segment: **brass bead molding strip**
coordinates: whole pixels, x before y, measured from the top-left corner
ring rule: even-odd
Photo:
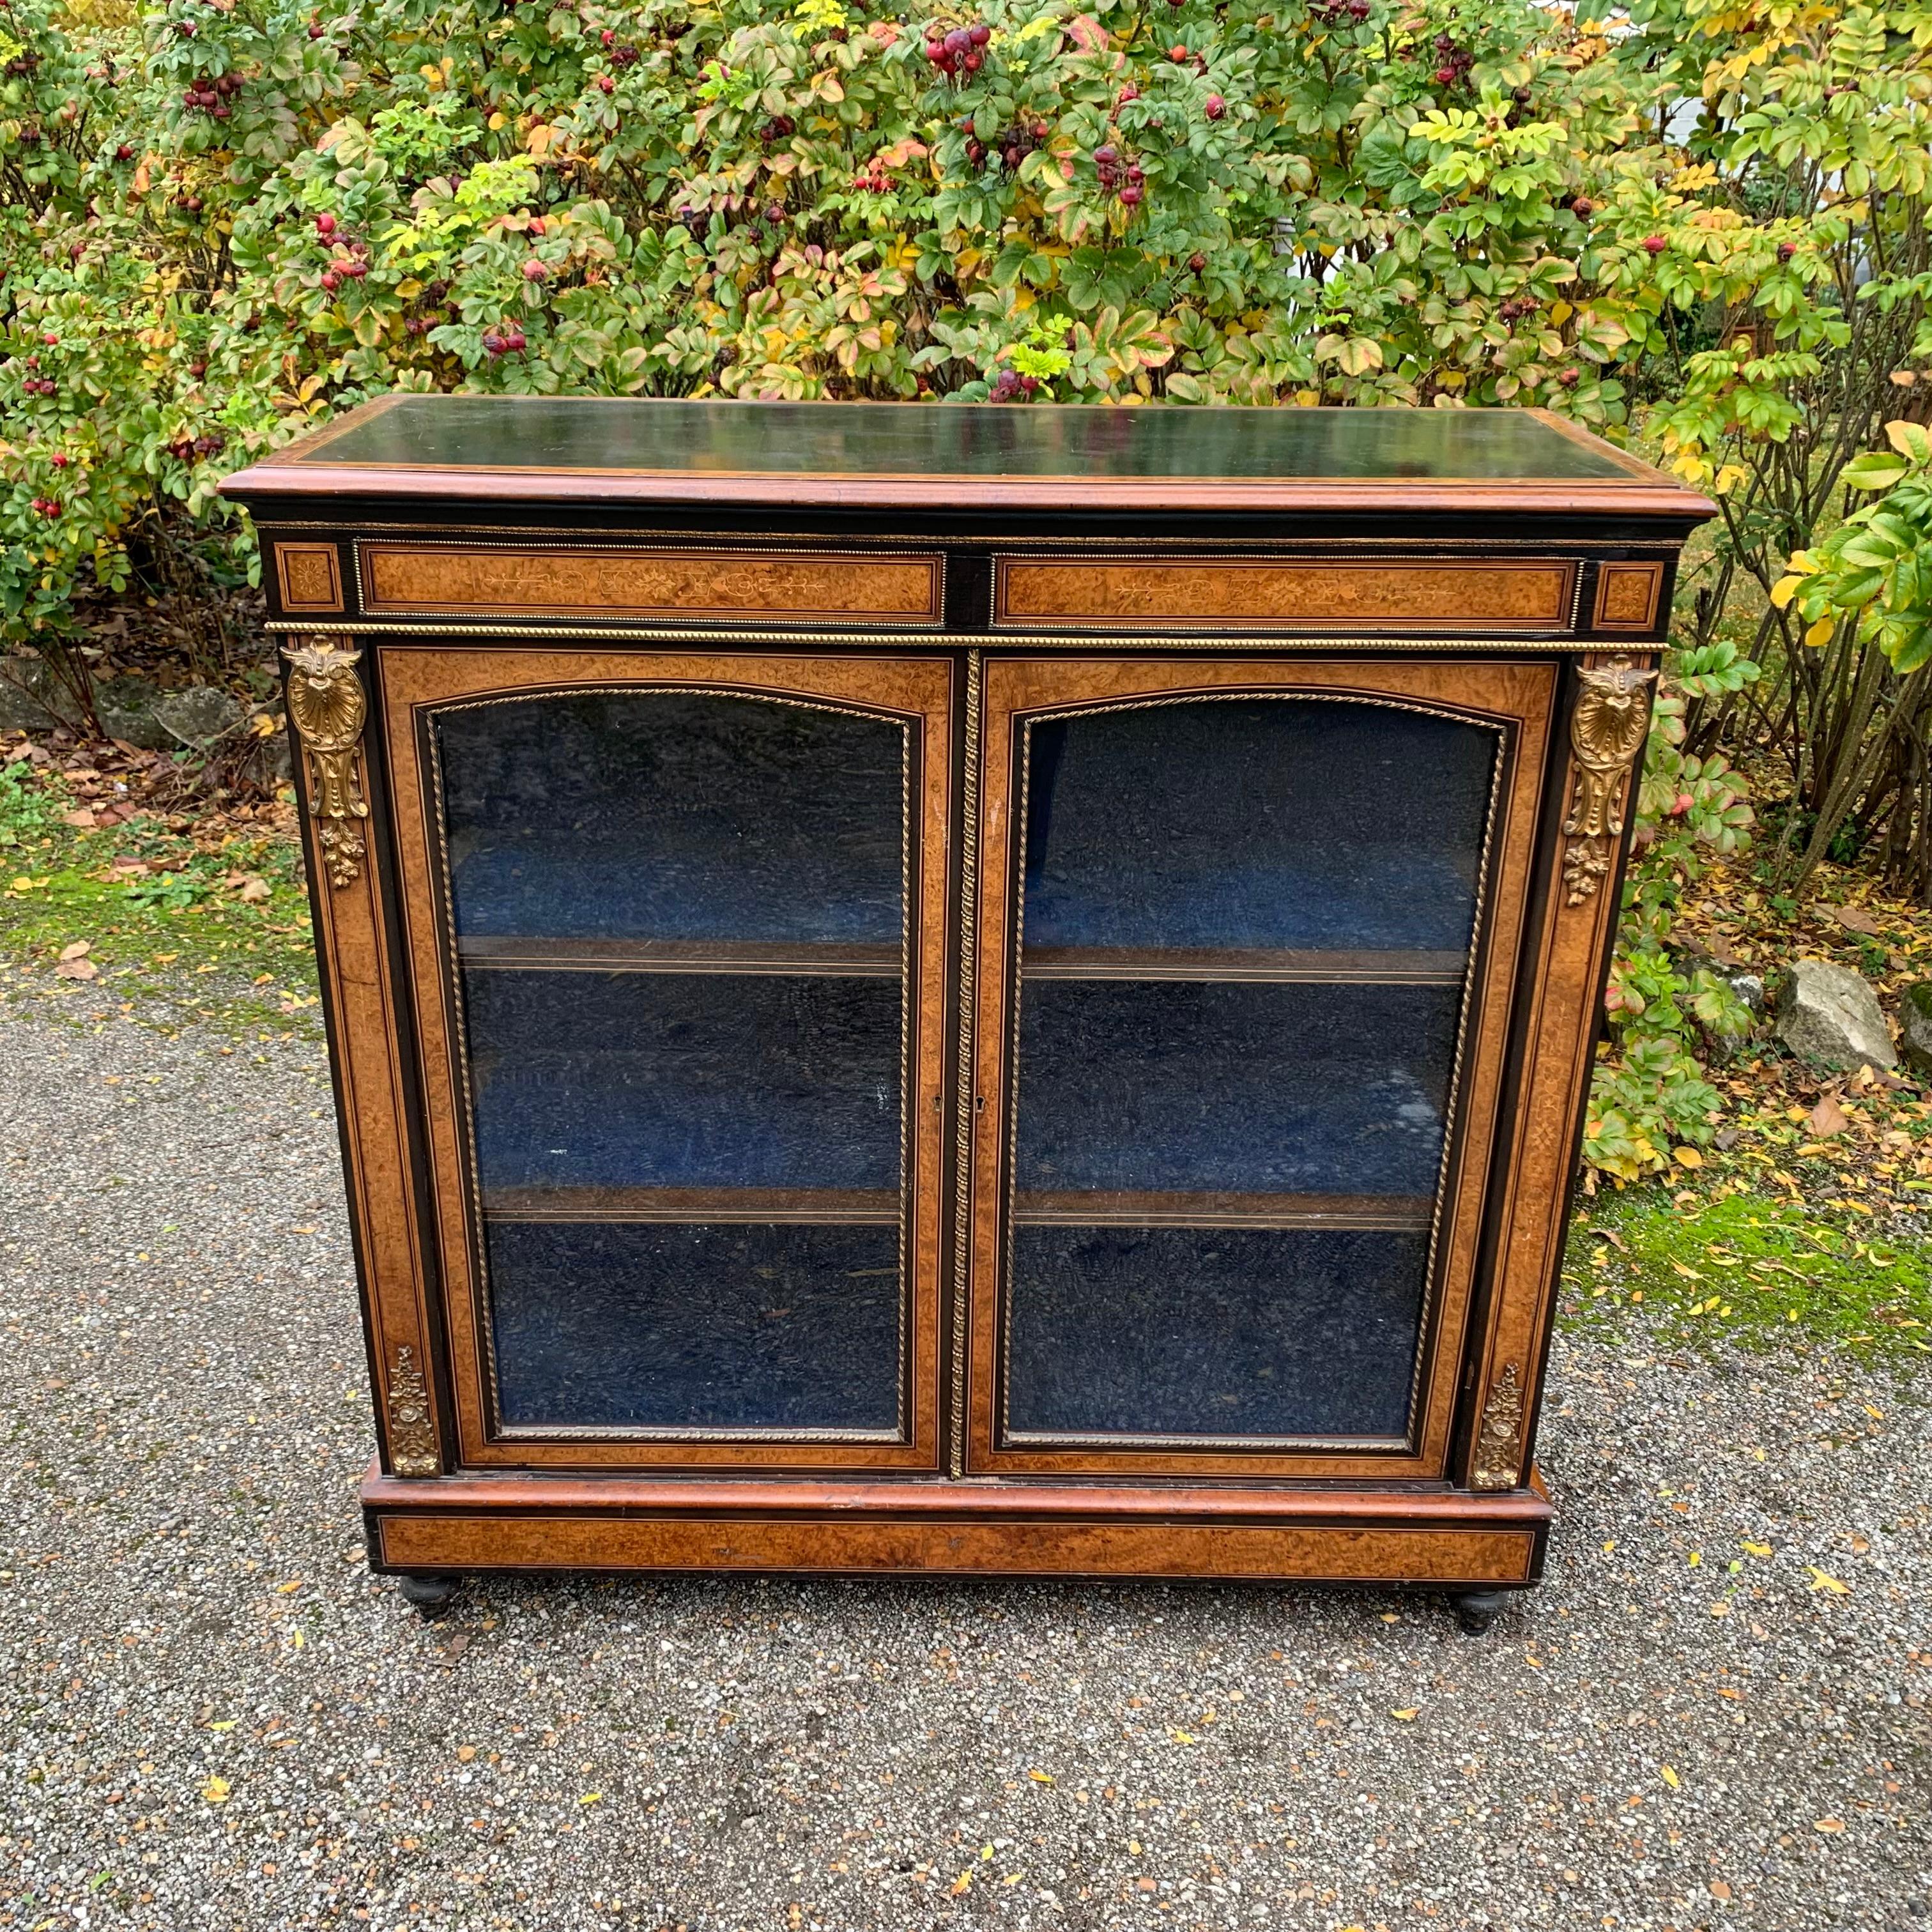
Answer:
[[[1426,627],[1556,630],[1569,626],[1577,565],[1567,558],[1485,562],[1420,559],[1386,562],[1285,561],[1250,556],[1180,559],[1151,554],[1090,560],[1002,556],[996,560],[995,622],[1003,627],[1076,623],[1112,631],[1162,624],[1268,631],[1344,624],[1369,628]]]
[[[356,880],[367,852],[361,826],[369,814],[359,780],[360,742],[367,713],[367,698],[355,668],[362,656],[348,638],[322,635],[281,652],[290,668],[287,686],[289,712],[309,764],[309,813],[318,823],[318,838],[332,884],[339,889]]]
[[[1571,718],[1571,743],[1577,768],[1571,808],[1565,822],[1564,882],[1569,905],[1578,906],[1597,892],[1610,868],[1624,827],[1633,766],[1648,733],[1651,693],[1658,674],[1626,664],[1579,670],[1583,688]]]
[[[364,609],[373,614],[438,612],[582,617],[643,617],[937,626],[944,614],[944,558],[940,555],[636,548],[370,542],[356,547]]]

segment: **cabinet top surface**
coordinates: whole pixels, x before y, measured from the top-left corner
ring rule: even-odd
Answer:
[[[889,502],[938,509],[1068,502],[1180,508],[1388,506],[1604,509],[1696,520],[1709,508],[1694,493],[1596,439],[1538,410],[1018,406],[405,395],[380,399],[226,482],[224,491],[249,500],[292,496],[437,495],[518,500],[764,502],[794,505]]]

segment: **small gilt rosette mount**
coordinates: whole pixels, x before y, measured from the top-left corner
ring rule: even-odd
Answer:
[[[1597,892],[1610,871],[1625,824],[1634,762],[1646,739],[1655,672],[1626,663],[1580,670],[1583,688],[1571,718],[1571,745],[1576,770],[1570,808],[1563,827],[1567,842],[1564,860],[1564,880],[1568,906],[1580,906]]]
[[[346,637],[313,635],[284,649],[282,655],[289,664],[288,710],[308,762],[309,811],[318,825],[318,841],[330,881],[338,889],[356,880],[368,849],[360,827],[369,813],[362,790],[359,746],[367,713],[367,695],[355,668],[362,655]]]

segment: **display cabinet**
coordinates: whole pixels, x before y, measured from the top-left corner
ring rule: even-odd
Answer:
[[[372,1562],[433,1609],[464,1572],[506,1569],[909,1570],[1415,1583],[1454,1595],[1472,1628],[1540,1574],[1551,1509],[1531,1456],[1564,1222],[1633,793],[1678,547],[1710,506],[1612,448],[1540,412],[751,404],[405,396],[370,404],[228,482],[254,516],[286,682],[381,1447],[362,1492]]]

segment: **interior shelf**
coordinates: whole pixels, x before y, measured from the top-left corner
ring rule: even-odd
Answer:
[[[1344,1228],[1398,1232],[1427,1228],[1435,1204],[1428,1196],[1331,1196],[1286,1193],[1240,1193],[1210,1191],[1058,1191],[1027,1190],[1015,1196],[1012,1220],[1019,1226],[1162,1228]]]
[[[1024,948],[1019,967],[1023,980],[1183,980],[1286,983],[1336,983],[1448,986],[1461,984],[1467,961],[1462,951],[1412,949],[1349,951],[1276,948],[1077,946],[1041,945]]]
[[[902,1196],[895,1190],[736,1187],[499,1187],[484,1191],[483,1214],[490,1222],[650,1222],[699,1225],[891,1225],[902,1217]]]
[[[478,936],[464,938],[457,949],[463,967],[475,970],[624,973],[780,974],[902,978],[905,964],[901,946],[836,942],[526,938]]]

